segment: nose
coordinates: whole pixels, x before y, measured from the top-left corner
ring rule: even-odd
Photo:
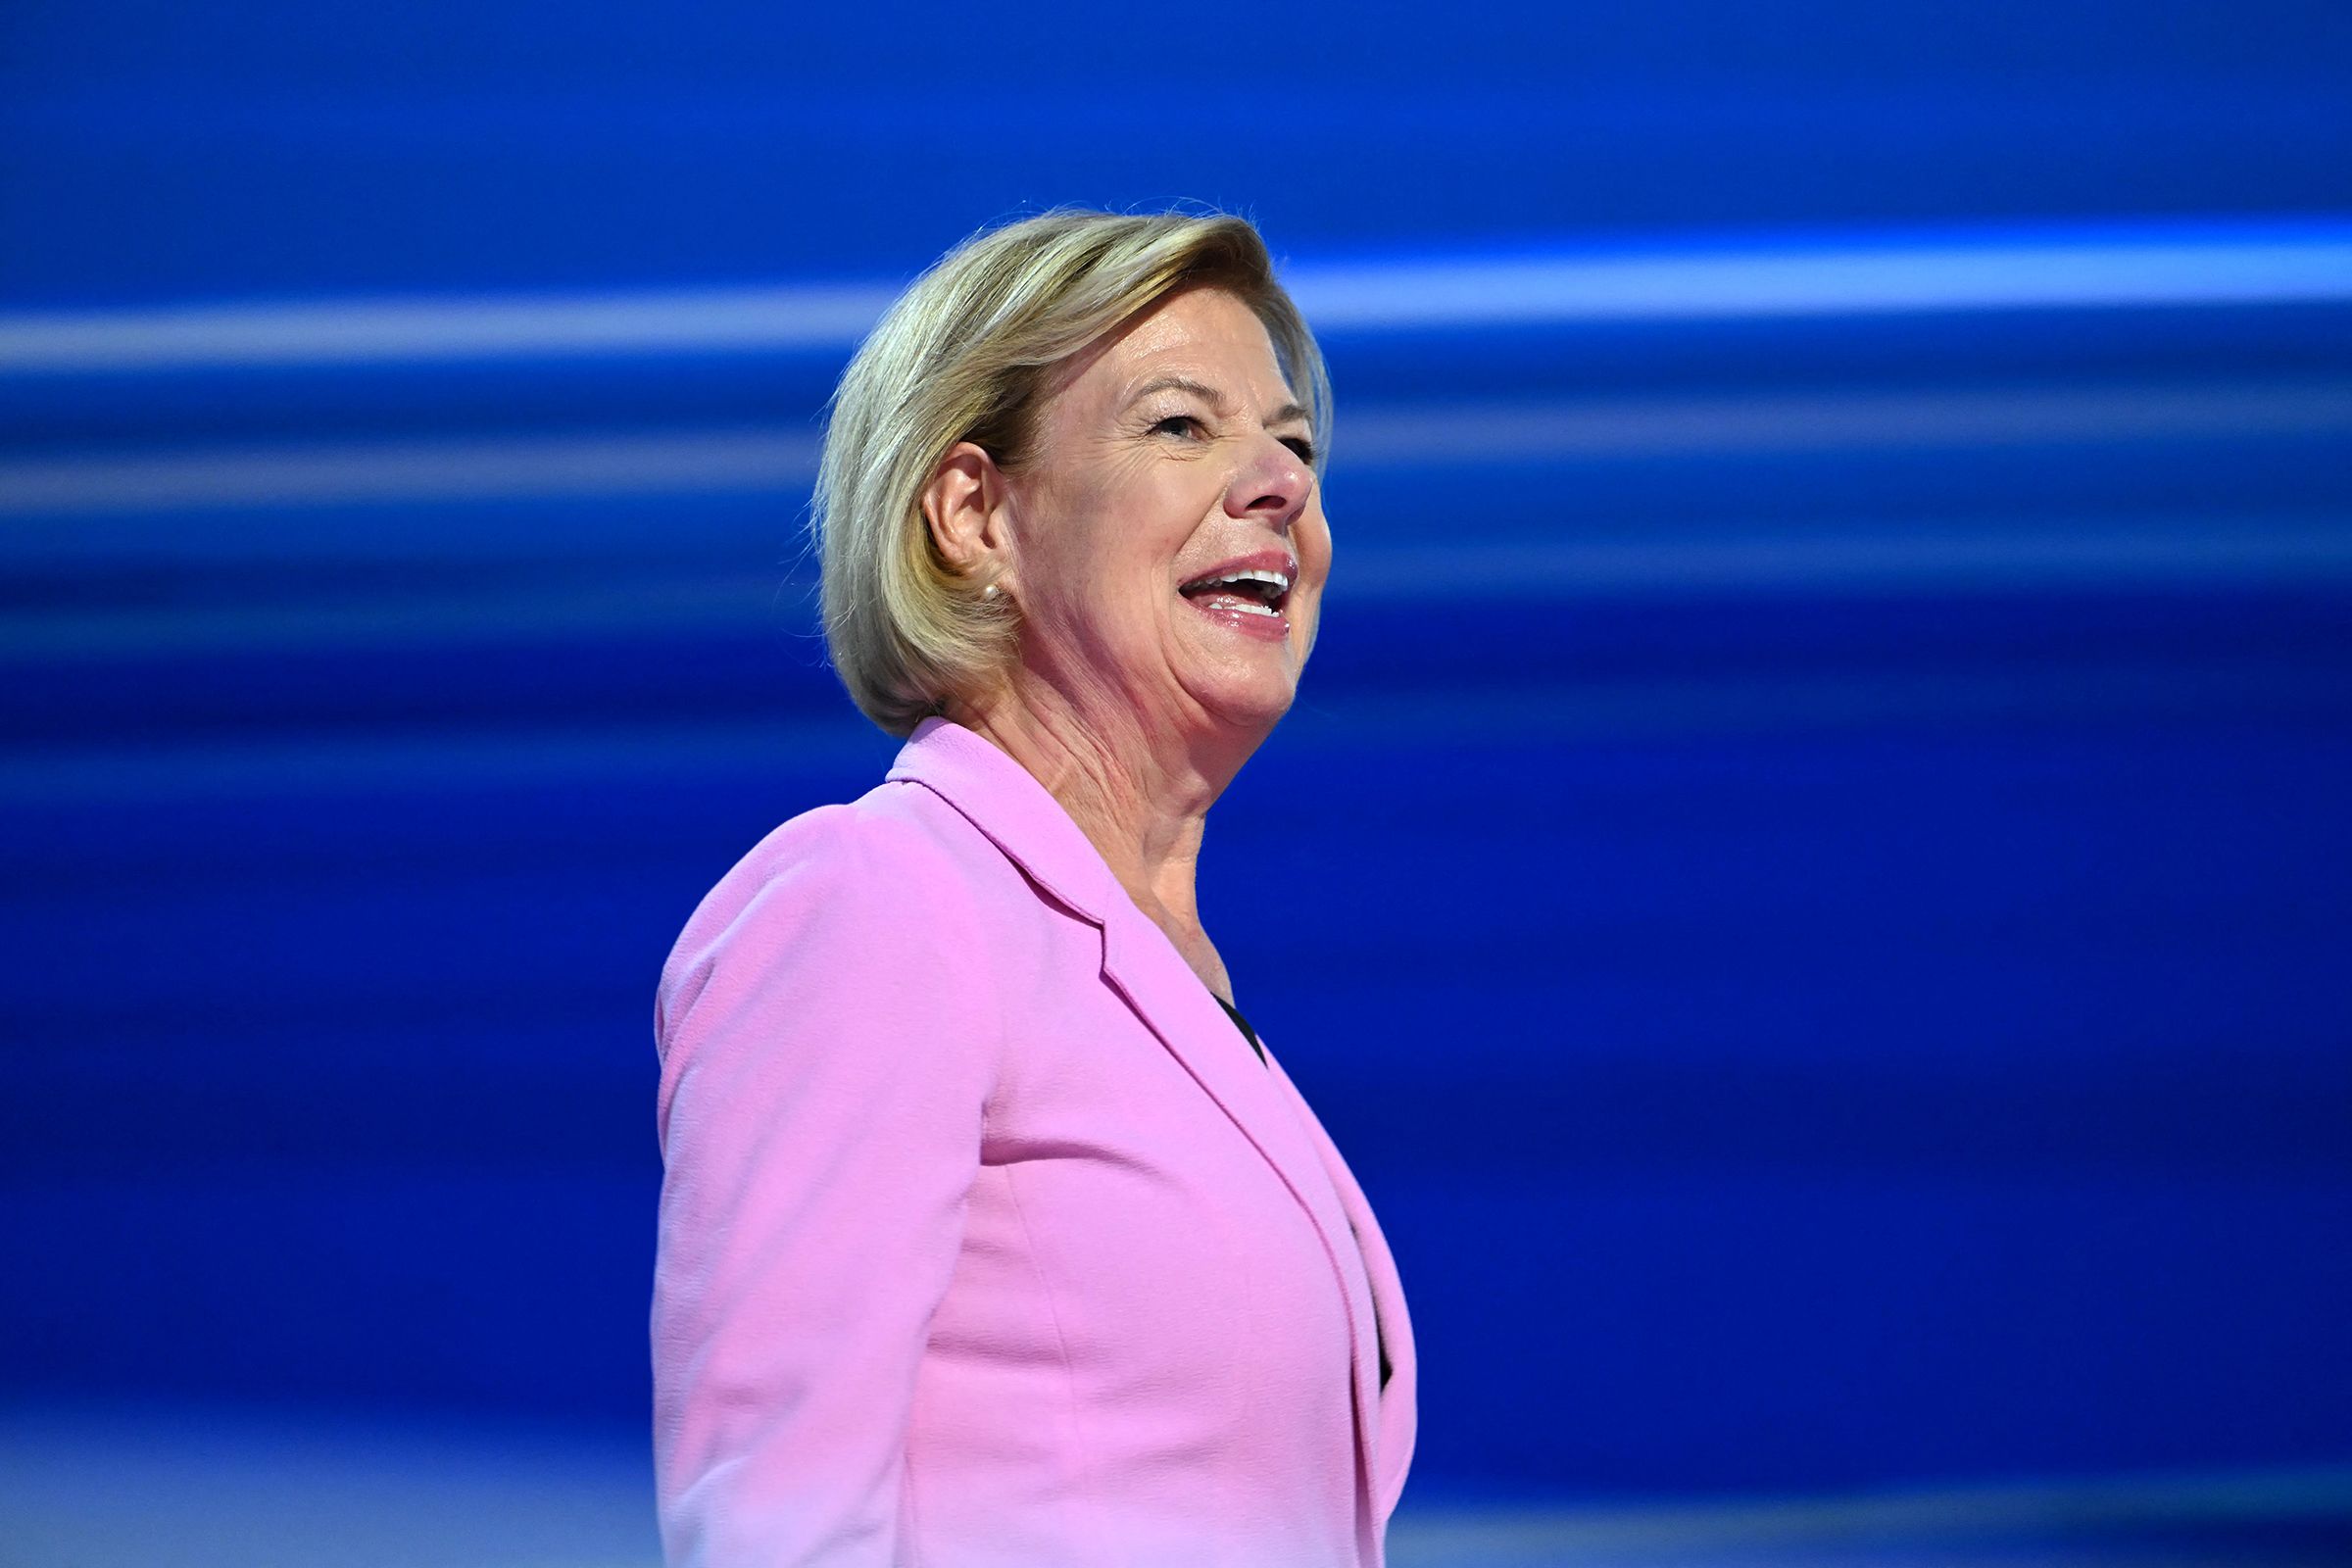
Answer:
[[[1237,518],[1256,518],[1278,531],[1287,530],[1305,506],[1315,480],[1311,468],[1290,446],[1268,434],[1262,434],[1252,446],[1250,454],[1229,480],[1224,503],[1227,514]]]

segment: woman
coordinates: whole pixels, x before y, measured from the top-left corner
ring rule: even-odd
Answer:
[[[1279,1063],[1244,1022],[1193,897],[1204,813],[1290,705],[1312,639],[1332,549],[1318,490],[1329,399],[1318,349],[1240,219],[1059,212],[989,232],[953,252],[904,295],[855,357],[836,395],[816,497],[826,631],[836,665],[861,710],[907,743],[879,788],[787,821],[727,874],[693,914],[662,974],[657,1018],[664,1176],[653,1321],[660,1507],[668,1560],[719,1568],[912,1564],[944,1568],[1313,1568],[1377,1565],[1414,1442],[1414,1350],[1393,1261],[1359,1189]]]

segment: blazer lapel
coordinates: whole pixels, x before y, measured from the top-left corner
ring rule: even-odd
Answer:
[[[1357,1450],[1370,1496],[1387,1490],[1377,1464],[1382,1414],[1372,1298],[1343,1261],[1359,1243],[1375,1291],[1384,1271],[1394,1283],[1394,1269],[1366,1209],[1358,1217],[1343,1205],[1362,1206],[1362,1199],[1286,1076],[1261,1065],[1172,944],[1134,905],[1091,843],[1042,784],[985,738],[943,719],[929,718],[917,726],[887,777],[922,784],[941,796],[1057,901],[1097,927],[1102,936],[1102,976],[1271,1165],[1314,1225],[1343,1298],[1349,1334]],[[1392,1396],[1410,1391],[1410,1346],[1392,1335]],[[1393,1318],[1402,1327],[1400,1297]]]
[[[1286,1096],[1166,937],[1131,905],[1124,917],[1115,914],[1104,923],[1104,977],[1267,1159],[1314,1225],[1346,1306],[1357,1445],[1369,1491],[1377,1495],[1376,1465],[1380,1397],[1372,1298],[1354,1285],[1345,1250],[1355,1246],[1347,1212],[1307,1126],[1285,1102]]]

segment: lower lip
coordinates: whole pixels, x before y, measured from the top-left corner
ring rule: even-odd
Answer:
[[[1270,642],[1282,642],[1287,639],[1289,624],[1286,614],[1262,615],[1216,603],[1188,598],[1185,603],[1211,620],[1240,634]]]

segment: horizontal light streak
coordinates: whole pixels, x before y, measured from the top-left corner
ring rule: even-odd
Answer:
[[[1416,330],[1452,327],[1855,316],[1919,313],[2179,307],[2352,301],[2352,227],[2287,233],[2010,236],[1940,242],[1822,243],[1619,256],[1499,257],[1299,267],[1286,279],[1319,331]]]
[[[1351,542],[1338,556],[1329,595],[1333,616],[1356,607],[1432,601],[1564,604],[1721,595],[2001,593],[2174,589],[2197,592],[2336,585],[2352,581],[2352,516],[2331,524],[2256,515],[2133,523],[2043,521],[2028,527],[1996,519],[1726,537],[1648,535],[1637,541],[1569,536],[1538,545],[1417,546]],[[269,603],[105,608],[19,606],[0,625],[0,663],[469,645],[513,647],[587,638],[646,638],[685,632],[791,632],[804,637],[810,667],[819,661],[812,567],[689,577],[637,576],[580,584],[567,580]]]
[[[1895,392],[1879,390],[1740,396],[1700,395],[1629,399],[1587,399],[1342,410],[1334,444],[1337,471],[1507,462],[2082,443],[2159,439],[2311,435],[2352,430],[2352,381],[2262,381],[2109,386],[2002,387]]]
[[[2000,311],[2082,310],[2352,302],[2352,223],[2000,231],[1977,236],[1876,234],[1596,250],[1299,262],[1285,278],[1318,331],[1373,333],[1457,328]],[[424,297],[208,304],[0,316],[0,375],[48,375],[578,358],[845,352],[860,339],[898,290],[886,282],[836,282],[548,295]]]
[[[1599,461],[1659,457],[2352,434],[2352,380],[2155,385],[1606,399],[1342,411],[1336,460],[1340,472],[1537,461]],[[0,517],[563,497],[802,490],[813,477],[819,444],[812,430],[739,430],[485,439],[30,460],[0,464]]]
[[[277,1559],[357,1564],[524,1560],[544,1568],[655,1568],[650,1477],[623,1435],[451,1423],[403,1425],[331,1410],[298,1419],[197,1406],[78,1410],[27,1405],[0,1425],[0,1515],[34,1526],[51,1561],[246,1562],[258,1534],[288,1547]],[[1728,1495],[1702,1493],[1639,1504],[1609,1501],[1492,1507],[1408,1499],[1390,1529],[1390,1556],[1403,1568],[1526,1568],[1531,1562],[1639,1564],[1657,1568],[1786,1568],[1791,1561],[1942,1565],[2222,1562],[2240,1545],[2254,1562],[2319,1559],[2261,1547],[2274,1533],[2294,1541],[2352,1520],[2352,1466],[2336,1464],[1911,1485],[1813,1494]]]
[[[1789,1550],[1809,1548],[1843,1563],[1933,1561],[1951,1564],[2094,1561],[2112,1544],[2122,1562],[2153,1534],[2261,1528],[2266,1524],[2352,1523],[2352,1468],[2339,1465],[2060,1479],[1891,1489],[1876,1494],[1783,1498],[1694,1499],[1667,1505],[1573,1509],[1434,1508],[1396,1522],[1390,1542],[1396,1556],[1429,1564],[1623,1561],[1629,1552],[1652,1568],[1735,1568],[1787,1563]],[[2222,1561],[2183,1547],[2161,1558],[2167,1562]],[[2019,1537],[2037,1538],[2046,1556],[2018,1554]]]
[[[2012,591],[2171,586],[2194,589],[2336,583],[2352,578],[2352,517],[2332,526],[2252,517],[2179,526],[1984,527],[1893,523],[1872,532],[1802,533],[1744,539],[1662,538],[1624,543],[1571,538],[1537,545],[1423,548],[1381,546],[1347,552],[1335,567],[1333,599],[1394,600],[1460,596],[1489,601],[1566,600],[1784,591]]]
[[[0,464],[0,514],[105,514],[313,507],[371,503],[438,503],[542,497],[678,495],[718,491],[785,491],[807,486],[814,474],[818,443],[812,432],[722,431],[658,435],[484,439],[369,444],[187,455],[154,453]]]
[[[847,350],[863,336],[894,295],[889,288],[867,285],[782,285],[770,287],[542,296],[423,298],[239,304],[0,316],[0,374],[63,374],[265,368],[371,367],[395,364]]]

